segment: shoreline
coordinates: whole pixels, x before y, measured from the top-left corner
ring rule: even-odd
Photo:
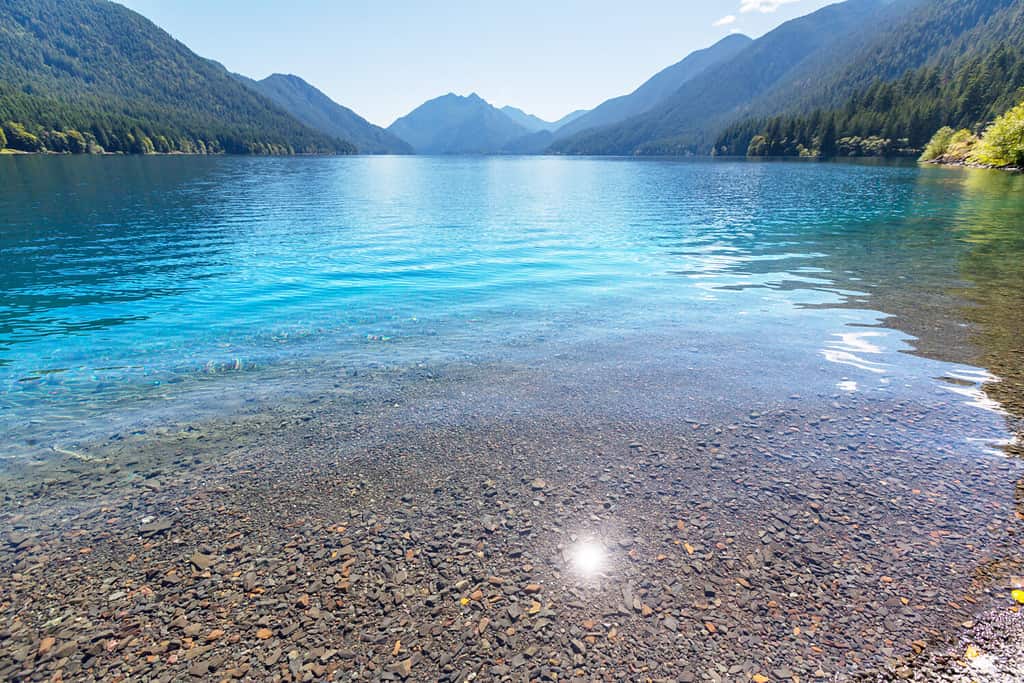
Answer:
[[[156,152],[144,154],[128,154],[121,152],[81,153],[45,151],[27,151],[5,148],[0,150],[0,156],[80,157],[313,157],[382,156],[380,155],[354,153],[350,154],[340,153],[299,153],[278,155],[264,154],[233,154],[224,152],[209,154],[181,152],[170,152],[164,153]],[[398,156],[409,156],[407,155],[394,155]]]
[[[985,170],[998,170],[1013,173],[1024,173],[1024,168],[1013,166],[996,166],[977,163],[964,160],[949,159],[945,159],[941,158],[925,161],[919,161],[918,163],[944,167],[967,168]]]
[[[65,157],[227,157],[285,158],[296,157],[310,158],[333,157],[384,157],[388,156],[405,157],[449,157],[540,158],[577,159],[609,158],[633,160],[698,160],[732,162],[739,161],[763,163],[768,162],[806,162],[810,163],[851,162],[907,163],[914,161],[919,164],[987,170],[1000,170],[1013,173],[1024,173],[1024,168],[1012,166],[1000,167],[964,161],[938,159],[925,161],[917,160],[912,155],[878,156],[855,156],[830,158],[789,156],[767,157],[704,155],[683,154],[678,155],[596,155],[554,154],[465,154],[441,155],[356,153],[352,154],[332,153],[315,154],[301,153],[282,155],[256,154],[233,154],[224,152],[209,154],[179,152],[140,154],[129,154],[118,152],[86,153],[79,154],[47,151],[32,152],[5,148],[0,150],[0,156]]]
[[[582,361],[551,385],[541,367],[455,368],[412,386],[379,387],[354,396],[326,395],[285,410],[182,426],[181,432],[126,437],[63,464],[63,483],[54,474],[6,499],[0,515],[9,531],[0,559],[10,578],[0,595],[9,628],[0,633],[0,673],[9,678],[30,670],[85,680],[147,675],[154,680],[250,678],[279,680],[368,678],[386,680],[501,680],[624,677],[630,680],[887,680],[913,670],[919,648],[929,655],[957,645],[966,624],[988,607],[1005,612],[1004,576],[1014,568],[975,560],[1013,556],[1004,525],[979,530],[968,542],[960,527],[970,518],[992,519],[990,488],[1018,475],[1018,463],[998,458],[979,462],[968,484],[945,478],[946,459],[913,451],[913,437],[846,448],[842,434],[868,417],[910,425],[931,419],[924,406],[836,406],[828,397],[707,410],[684,418],[649,407],[679,378],[648,377],[648,366],[600,380],[626,393],[607,406],[594,396]],[[581,570],[572,550],[583,540],[595,541],[605,557],[595,572]],[[963,662],[941,660],[942,679],[970,671]]]

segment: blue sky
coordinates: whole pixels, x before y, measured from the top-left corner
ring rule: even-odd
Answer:
[[[589,108],[610,97],[628,93],[654,73],[735,30],[756,38],[782,22],[830,4],[831,0],[518,0],[509,3],[486,0],[411,1],[405,0],[117,0],[148,17],[201,55],[221,62],[230,69],[259,79],[274,72],[295,73],[373,122],[385,126],[428,99],[450,92],[467,94],[474,91],[498,106],[510,104],[552,121],[577,108]]]

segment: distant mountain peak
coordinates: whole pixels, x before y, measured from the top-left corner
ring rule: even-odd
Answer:
[[[741,32],[734,32],[729,34],[715,44],[721,44],[729,42],[733,42],[746,43],[753,42],[752,38]]]
[[[473,92],[465,96],[450,93],[427,101],[408,114],[395,121],[387,130],[407,142],[419,153],[436,154],[483,154],[500,152],[508,142],[528,134],[531,130],[523,126]]]
[[[475,91],[465,95],[457,93],[453,91],[450,91],[429,101],[450,99],[455,100],[479,100],[484,101]]]

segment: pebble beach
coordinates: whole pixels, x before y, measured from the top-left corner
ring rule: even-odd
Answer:
[[[636,363],[603,363],[586,357],[531,367],[492,365],[366,378],[360,389],[225,418],[132,434],[7,472],[3,509],[0,677],[6,680],[751,681],[1018,681],[1022,627],[1009,589],[1020,568],[1019,515],[1007,493],[1022,472],[1018,461],[1000,456],[979,461],[965,477],[950,471],[951,453],[925,446],[930,429],[957,417],[937,405],[827,395],[762,402],[753,390],[748,405],[684,402],[699,386],[680,366],[644,354]]]

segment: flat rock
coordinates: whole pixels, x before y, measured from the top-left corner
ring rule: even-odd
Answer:
[[[196,552],[191,556],[190,561],[193,566],[202,571],[209,569],[217,560],[214,556],[198,552]]]
[[[173,527],[173,519],[168,517],[164,517],[145,524],[141,525],[139,530],[142,535],[147,536],[153,536],[167,531]]]

